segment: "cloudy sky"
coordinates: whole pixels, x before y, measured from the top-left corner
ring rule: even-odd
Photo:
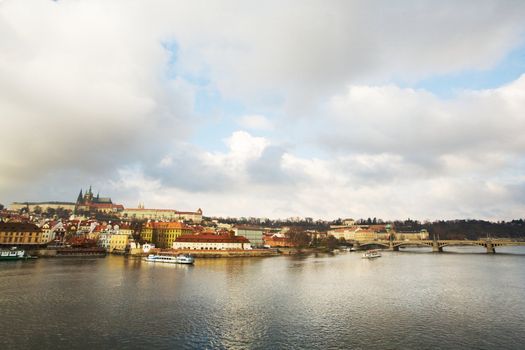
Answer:
[[[80,188],[90,186],[123,205],[194,210],[201,207],[206,215],[271,217],[309,216],[314,218],[363,217],[435,219],[480,218],[496,220],[525,217],[525,1],[464,1],[288,1],[58,0],[0,0],[0,202],[51,200],[74,200]]]

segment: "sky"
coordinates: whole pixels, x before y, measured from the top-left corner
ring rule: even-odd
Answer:
[[[0,0],[0,203],[7,205],[14,201],[74,201],[80,189],[90,187],[126,207],[171,208],[179,210],[202,210],[209,216],[288,218],[297,216],[321,219],[378,217],[384,219],[473,219],[506,220],[525,216],[525,2],[519,0],[427,1],[327,1],[301,0],[291,1],[57,0]]]

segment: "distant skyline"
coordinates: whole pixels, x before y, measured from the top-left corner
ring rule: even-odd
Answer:
[[[202,208],[206,216],[247,216],[277,218],[297,216],[330,219],[339,217],[425,220],[465,218],[504,220],[525,216],[525,1],[238,1],[0,0],[0,203],[7,206],[14,201],[74,201],[81,187],[92,185],[94,190],[128,207],[138,206],[192,210]]]

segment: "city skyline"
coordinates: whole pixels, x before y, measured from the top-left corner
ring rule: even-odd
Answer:
[[[210,216],[287,218],[295,216],[328,219],[340,217],[424,220],[466,218],[505,220],[523,217],[525,210],[525,138],[521,135],[525,127],[525,4],[519,1],[421,2],[416,6],[409,2],[271,2],[159,2],[152,6],[148,1],[4,1],[0,1],[0,112],[3,135],[0,139],[0,204],[29,201],[74,200],[80,187],[88,184],[130,209],[143,202],[148,208],[202,209]]]

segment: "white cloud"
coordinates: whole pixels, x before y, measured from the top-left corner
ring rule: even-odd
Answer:
[[[228,138],[224,140],[229,149],[229,153],[221,153],[217,152],[211,153],[207,153],[204,162],[215,166],[222,169],[226,173],[234,177],[243,175],[246,170],[246,166],[249,161],[259,158],[264,150],[270,144],[264,137],[255,137],[244,131],[236,131]]]
[[[492,90],[465,92],[450,100],[444,100],[425,91],[400,88],[392,85],[375,87],[363,86],[351,86],[346,94],[333,97],[328,105],[327,116],[330,116],[323,140],[328,147],[357,152],[374,153],[391,152],[401,154],[405,156],[420,155],[431,158],[452,153],[504,152],[510,154],[520,154],[525,148],[521,132],[525,127],[525,119],[522,112],[525,107],[525,75],[507,86]]]
[[[272,130],[274,126],[273,127],[273,123],[269,119],[262,115],[247,115],[240,117],[238,122],[240,126],[248,129],[257,130]]]

